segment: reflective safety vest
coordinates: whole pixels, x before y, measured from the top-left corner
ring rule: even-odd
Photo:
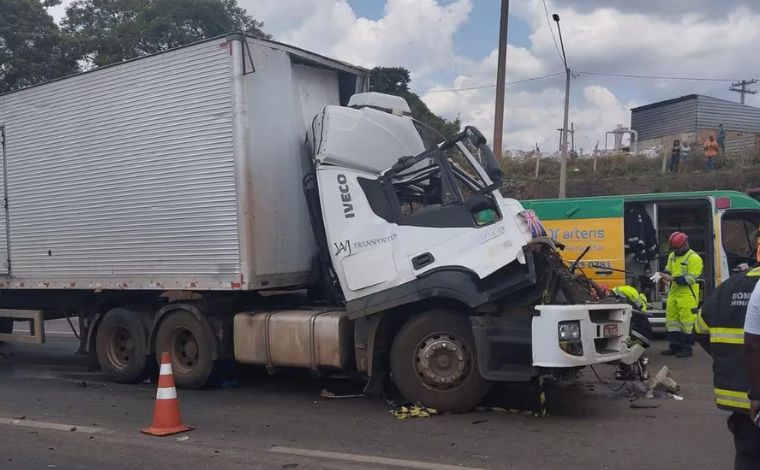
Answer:
[[[694,330],[696,338],[713,359],[714,385],[715,403],[719,408],[746,413],[749,413],[750,403],[747,394],[749,387],[743,361],[744,333],[743,329],[748,303],[753,290],[760,277],[760,268],[755,268],[747,272],[737,274],[725,281],[709,296],[695,322]]]
[[[637,291],[634,287],[627,285],[619,286],[612,289],[613,293],[624,298],[641,312],[646,313],[647,309],[647,299],[645,295]]]
[[[690,249],[680,257],[673,252],[669,255],[665,271],[672,275],[673,279],[667,296],[692,296],[696,299],[699,299],[699,285],[696,281],[702,276],[703,266],[703,261],[697,253]]]

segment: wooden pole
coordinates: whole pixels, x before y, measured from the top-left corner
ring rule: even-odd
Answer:
[[[501,0],[500,30],[499,35],[499,47],[498,52],[495,109],[493,149],[494,154],[500,162],[502,159],[502,141],[503,129],[504,107],[504,100],[506,76],[506,62],[508,23],[509,0]]]

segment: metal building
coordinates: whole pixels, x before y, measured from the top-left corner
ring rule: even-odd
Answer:
[[[637,131],[639,136],[639,149],[646,149],[660,146],[664,149],[669,149],[675,139],[686,142],[695,149],[701,148],[710,135],[717,136],[718,126],[722,123],[726,131],[726,155],[736,155],[760,150],[760,108],[698,94],[689,94],[681,97],[649,104],[631,109],[631,128]]]

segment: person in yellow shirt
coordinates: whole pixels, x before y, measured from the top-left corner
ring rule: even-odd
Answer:
[[[703,266],[703,261],[697,253],[690,249],[687,235],[681,232],[675,232],[670,235],[668,242],[671,250],[664,273],[657,273],[651,279],[655,281],[662,279],[670,283],[666,303],[666,329],[669,342],[669,348],[661,353],[665,355],[674,355],[680,358],[689,357],[693,355],[692,347],[694,343],[693,331],[697,308],[699,303],[699,288],[698,280],[702,276]]]
[[[716,168],[716,160],[718,153],[719,145],[712,134],[704,144],[704,152],[706,159],[706,170],[712,170]]]

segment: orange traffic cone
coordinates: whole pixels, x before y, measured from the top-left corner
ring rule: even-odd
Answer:
[[[163,352],[161,356],[161,364],[152,426],[142,429],[142,432],[148,434],[156,436],[164,436],[192,430],[193,428],[182,423],[171,365],[171,359],[168,352]]]

